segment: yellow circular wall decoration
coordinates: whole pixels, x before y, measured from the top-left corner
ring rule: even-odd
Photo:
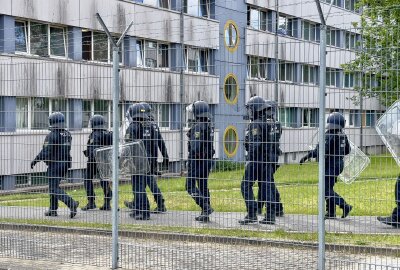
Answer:
[[[239,143],[239,138],[238,133],[236,127],[230,125],[225,129],[223,137],[223,142],[224,150],[225,154],[229,157],[234,157],[236,154],[238,149]]]
[[[239,29],[236,23],[232,20],[228,20],[225,25],[224,28],[224,40],[225,46],[228,50],[230,53],[235,52],[238,48],[240,40],[239,33]]]
[[[224,88],[223,86],[224,96],[227,103],[232,105],[236,104],[238,100],[239,90],[238,78],[232,73],[230,73],[225,77],[224,82]]]

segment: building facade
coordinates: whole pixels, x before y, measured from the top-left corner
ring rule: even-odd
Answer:
[[[41,165],[31,172],[29,164],[41,147],[47,131],[47,116],[54,111],[63,111],[67,117],[67,125],[73,136],[73,165],[69,178],[81,181],[81,173],[86,161],[82,153],[89,133],[88,120],[95,113],[104,115],[111,129],[112,109],[112,46],[95,16],[98,12],[116,39],[133,19],[133,26],[124,39],[120,57],[120,118],[122,123],[127,105],[137,101],[146,101],[152,104],[168,148],[171,163],[178,171],[180,162],[186,158],[186,123],[185,106],[201,98],[209,103],[213,113],[216,132],[216,158],[224,160],[244,161],[243,137],[246,124],[244,104],[253,94],[279,101],[279,118],[284,127],[282,145],[284,153],[281,162],[296,162],[299,153],[306,151],[318,124],[319,16],[314,2],[293,0],[279,1],[279,10],[269,1],[247,0],[222,1],[208,0],[145,0],[139,1],[117,0],[31,0],[2,0],[0,7],[0,134],[1,152],[0,177],[1,189],[10,189],[29,184],[37,184],[41,181],[45,167]],[[335,0],[329,21],[327,67],[327,113],[334,110],[343,112],[347,120],[350,139],[372,153],[379,150],[381,143],[374,134],[374,123],[383,109],[376,100],[364,100],[361,106],[351,100],[357,93],[353,88],[358,83],[357,74],[346,74],[341,66],[354,58],[360,36],[357,30],[351,30],[352,23],[361,20],[354,6],[354,0]],[[324,11],[329,5],[322,3]]]

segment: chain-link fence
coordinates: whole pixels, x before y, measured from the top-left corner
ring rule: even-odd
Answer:
[[[300,1],[209,0],[131,1],[4,1],[0,5],[0,244],[0,263],[13,266],[22,261],[77,264],[81,268],[95,266],[106,268],[143,269],[400,269],[398,183],[399,145],[399,7],[396,2],[378,3],[366,0]],[[113,64],[113,51],[117,41],[132,21],[132,26],[121,40],[118,61]],[[114,40],[109,39],[96,14],[100,15]],[[118,182],[114,181],[113,160],[118,160]]]

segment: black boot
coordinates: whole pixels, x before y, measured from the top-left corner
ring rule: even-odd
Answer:
[[[258,202],[257,205],[257,213],[258,215],[262,215],[262,212],[264,204],[263,202]]]
[[[342,218],[346,218],[349,214],[351,211],[353,207],[351,205],[347,204],[342,208],[343,210]]]
[[[132,201],[124,201],[124,205],[128,208],[131,209],[135,209],[135,203]]]
[[[110,202],[109,200],[105,200],[104,204],[103,206],[99,208],[99,210],[106,211],[110,211],[111,209]]]
[[[168,211],[167,210],[165,204],[165,200],[163,199],[161,199],[158,203],[156,208],[152,211],[151,212],[151,213],[158,214],[164,213]]]
[[[282,217],[284,216],[284,212],[283,205],[280,201],[275,208],[275,213],[276,217]]]
[[[89,201],[87,205],[81,208],[82,211],[93,210],[91,209],[96,209],[96,205],[94,201]]]
[[[45,211],[44,215],[47,216],[54,217],[58,216],[57,210],[48,210],[46,211]]]
[[[210,220],[209,216],[214,212],[214,209],[210,206],[206,206],[202,211],[200,215],[196,217],[195,218],[196,221],[203,222],[209,222]]]
[[[394,218],[391,216],[387,217],[377,217],[378,221],[379,221],[384,224],[391,226],[395,228],[400,228],[400,220],[398,220]]]
[[[336,206],[333,201],[332,199],[326,199],[326,210],[325,219],[336,219]]]
[[[79,207],[79,202],[77,201],[73,201],[72,205],[70,209],[70,217],[71,219],[75,217],[77,213],[78,205]]]
[[[259,222],[262,224],[275,224],[276,220],[275,218],[276,214],[275,216],[275,211],[273,207],[273,205],[268,212],[268,209],[264,219]]]
[[[239,224],[242,225],[246,225],[251,223],[255,223],[258,222],[257,216],[254,214],[247,214],[244,219],[240,220],[239,219]]]

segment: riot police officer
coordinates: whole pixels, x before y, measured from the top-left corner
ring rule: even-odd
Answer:
[[[32,170],[36,164],[41,161],[45,162],[48,167],[47,170],[47,174],[49,186],[50,200],[50,205],[49,210],[45,212],[45,216],[57,216],[58,200],[61,201],[69,207],[70,211],[70,219],[76,216],[79,203],[71,198],[60,186],[61,179],[64,178],[68,170],[71,166],[72,159],[70,154],[72,137],[70,133],[64,128],[65,118],[63,114],[59,112],[54,112],[49,117],[49,128],[50,132],[46,137],[41,151],[40,152],[31,163]]]
[[[210,214],[215,210],[211,207],[210,194],[208,187],[208,177],[211,169],[214,152],[213,144],[214,138],[214,130],[210,118],[209,105],[203,101],[197,101],[189,106],[188,111],[190,112],[190,116],[194,118],[193,124],[190,128],[187,134],[188,138],[188,173],[186,181],[186,190],[196,203],[201,209],[201,214],[195,218],[196,221],[203,222],[208,222]]]
[[[350,145],[347,137],[343,130],[345,126],[345,120],[342,114],[338,112],[333,112],[328,116],[327,121],[325,144],[325,189],[326,211],[325,219],[336,218],[336,204],[343,210],[342,218],[347,217],[352,209],[352,206],[346,203],[346,202],[339,194],[334,191],[334,186],[337,180],[338,175],[344,170],[344,156],[350,154]],[[311,158],[318,158],[319,154],[319,148],[318,146],[313,150],[309,151],[309,153],[300,160],[300,165]]]
[[[269,100],[265,100],[266,104],[266,112],[264,121],[267,126],[267,160],[268,172],[267,176],[271,178],[266,180],[271,182],[271,189],[275,196],[275,213],[277,217],[282,217],[284,214],[283,205],[280,199],[280,194],[275,184],[274,174],[279,167],[278,161],[279,157],[282,153],[280,148],[279,143],[282,133],[282,129],[280,121],[275,120],[275,116],[277,111],[277,102]],[[262,191],[266,188],[262,186],[266,181],[262,181],[257,184],[259,184],[257,199],[258,204],[257,209],[258,214],[262,214],[262,210],[264,206],[265,202],[265,198],[263,197],[266,193]]]
[[[152,109],[150,105],[146,102],[139,103],[144,106],[146,114],[148,114],[148,121],[144,124],[146,127],[151,129],[151,133],[154,138],[153,138],[148,142],[150,146],[149,156],[150,168],[150,174],[147,178],[147,185],[152,193],[157,206],[152,212],[156,214],[163,213],[167,211],[164,198],[160,189],[158,186],[155,176],[158,172],[157,168],[158,148],[163,156],[163,167],[168,168],[169,159],[165,142],[162,136],[158,126],[156,122],[154,122],[154,117],[152,113]],[[134,209],[134,202],[125,201],[124,204],[129,208]]]
[[[266,117],[273,113],[268,111],[274,109],[264,99],[258,96],[254,96],[246,103],[247,114],[251,122],[248,124],[245,135],[246,163],[244,176],[241,185],[241,192],[246,204],[247,214],[244,219],[238,222],[243,225],[257,222],[257,203],[254,198],[253,187],[255,181],[258,181],[260,192],[262,192],[261,198],[266,201],[266,211],[265,218],[259,223],[266,224],[275,224],[275,219],[276,215],[275,210],[275,188],[273,184],[273,174],[276,169],[276,163],[280,153],[278,144],[281,132],[280,124],[270,119],[267,124]]]
[[[126,131],[125,136],[125,142],[130,142],[140,140],[142,140],[146,149],[147,155],[149,155],[150,151],[150,145],[152,137],[151,129],[147,126],[145,124],[148,118],[143,105],[139,103],[135,103],[137,104],[130,105],[127,112],[127,116],[130,123]],[[133,211],[129,216],[137,220],[150,220],[150,215],[149,202],[147,197],[146,190],[147,177],[150,175],[144,174],[136,174],[132,176],[132,186],[134,197],[134,207]]]
[[[84,181],[84,185],[86,192],[88,200],[88,204],[80,209],[84,211],[94,209],[96,208],[95,200],[95,196],[93,184],[93,179],[97,171],[97,167],[95,159],[95,150],[100,147],[107,146],[112,144],[112,133],[108,131],[105,127],[105,121],[103,116],[99,115],[93,115],[89,122],[89,126],[92,130],[87,143],[87,149],[83,153],[88,159],[86,171],[86,175]],[[109,182],[102,179],[100,179],[100,184],[103,190],[104,196],[104,205],[98,209],[102,210],[111,210],[110,201],[111,201],[112,193]]]

